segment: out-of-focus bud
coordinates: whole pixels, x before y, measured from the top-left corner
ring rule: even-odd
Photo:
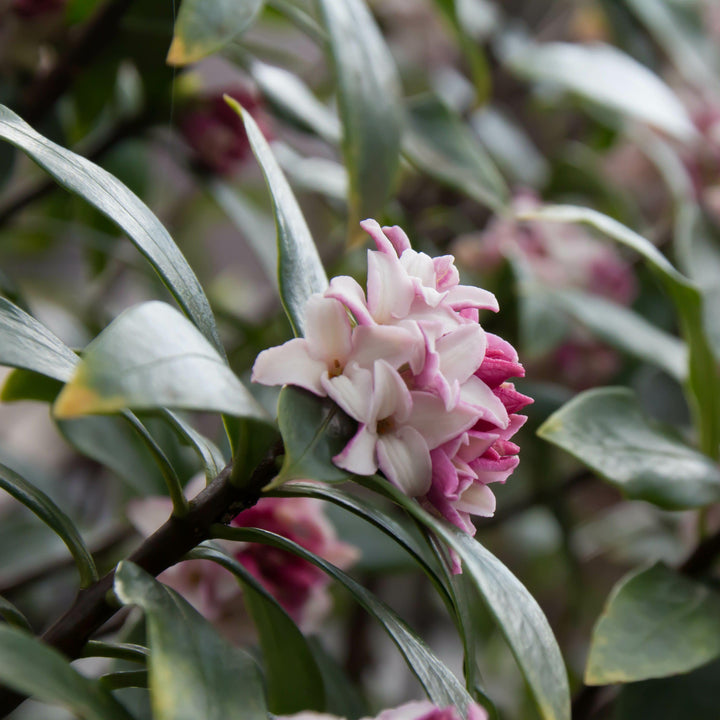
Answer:
[[[67,0],[13,0],[11,6],[11,10],[17,15],[23,18],[29,19],[57,13],[63,10],[66,4]]]

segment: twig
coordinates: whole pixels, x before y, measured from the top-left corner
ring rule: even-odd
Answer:
[[[136,550],[128,559],[155,576],[176,563],[188,552],[208,537],[208,530],[215,522],[227,523],[241,511],[254,505],[259,498],[261,490],[277,473],[275,460],[282,452],[282,444],[278,441],[254,471],[247,485],[240,487],[229,483],[231,466],[226,467],[210,485],[191,502],[189,512],[181,518],[172,517]],[[79,592],[71,608],[43,634],[42,640],[72,659],[79,657],[84,646],[93,633],[120,609],[112,601],[114,569],[88,588]],[[0,713],[4,717],[24,700],[25,696],[0,687]]]

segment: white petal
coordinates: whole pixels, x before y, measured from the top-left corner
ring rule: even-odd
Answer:
[[[509,417],[504,405],[501,401],[484,382],[475,376],[471,376],[461,387],[460,395],[461,403],[466,403],[474,406],[480,410],[483,419],[492,422],[502,428],[507,428],[509,421]]]
[[[429,450],[425,441],[418,431],[409,426],[402,426],[395,432],[380,436],[377,442],[377,450],[378,464],[390,481],[411,497],[425,495],[430,488],[432,473],[432,468]]]
[[[461,326],[437,340],[435,346],[440,358],[440,371],[449,382],[456,381],[463,384],[480,366],[485,354],[487,342],[484,330],[478,324],[470,323]]]
[[[334,361],[338,361],[342,367],[351,351],[352,345],[351,337],[352,327],[346,310],[342,303],[333,298],[327,298],[320,295],[312,295],[308,300],[305,306],[306,337],[310,354],[316,358],[324,360],[328,368],[332,369]]]
[[[492,491],[485,485],[478,483],[472,483],[462,494],[458,501],[453,504],[458,511],[485,517],[490,517],[494,514],[496,505],[496,499]]]
[[[410,278],[401,266],[396,256],[392,256],[376,251],[368,251],[368,270],[367,289],[368,307],[373,317],[377,322],[384,323],[391,322],[393,318],[401,319],[407,315],[415,295],[413,284]]]
[[[372,416],[378,420],[386,419],[392,415],[397,422],[402,423],[407,419],[412,407],[412,399],[409,391],[400,375],[385,360],[377,360],[374,366],[372,398]]]
[[[373,475],[378,469],[375,455],[376,445],[378,438],[364,423],[345,447],[341,453],[333,457],[333,461],[338,467],[359,475]]]
[[[409,275],[419,278],[424,286],[436,290],[435,275],[435,267],[431,257],[425,253],[421,253],[411,250],[406,250],[402,255],[401,262]]]
[[[303,338],[295,338],[279,346],[270,348],[261,352],[256,359],[253,366],[251,380],[255,382],[266,385],[278,385],[291,384],[305,388],[318,395],[325,397],[326,393],[321,384],[321,377],[328,372],[326,362],[314,358],[310,355],[307,341]]]
[[[466,308],[478,308],[498,311],[499,307],[497,300],[494,294],[486,290],[474,286],[464,285],[457,285],[449,290],[445,300],[456,310],[460,310]]]
[[[468,405],[461,403],[450,412],[446,411],[443,401],[435,395],[425,392],[411,392],[413,404],[412,411],[407,423],[417,429],[426,440],[428,448],[431,450],[452,439],[473,426],[480,417],[480,412]]]
[[[342,303],[351,311],[358,323],[362,325],[375,323],[368,309],[364,291],[357,281],[348,276],[337,276],[332,279],[328,288],[323,295],[327,298],[332,298],[336,299]]]
[[[323,389],[346,413],[359,422],[373,424],[376,418],[371,414],[372,406],[372,374],[369,370],[360,368],[353,363],[346,370],[343,374],[336,377],[330,378],[326,375],[322,380]]]
[[[353,350],[347,362],[353,361],[362,367],[371,368],[376,360],[383,359],[389,363],[392,367],[397,368],[413,359],[420,353],[424,351],[424,343],[423,338],[416,324],[413,324],[414,332],[409,328],[387,325],[364,325],[358,326],[352,331]]]

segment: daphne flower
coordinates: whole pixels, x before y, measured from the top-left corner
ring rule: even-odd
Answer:
[[[439,707],[426,700],[407,703],[396,708],[384,710],[374,718],[365,718],[361,720],[466,720],[487,720],[488,716],[486,711],[476,703],[470,703],[465,717],[455,706]],[[287,716],[278,716],[277,720],[344,720],[332,715],[309,711]]]
[[[319,568],[289,552],[263,544],[220,541],[226,551],[242,564],[305,630],[314,630],[330,608],[329,579]],[[231,522],[232,526],[257,528],[273,532],[289,539],[340,568],[347,568],[357,560],[358,552],[356,548],[338,539],[334,528],[325,515],[322,501],[308,498],[266,498],[261,499],[255,506],[239,513]],[[164,571],[159,577],[164,583],[177,591],[203,615],[236,639],[242,631],[245,620],[240,586],[235,578],[218,564],[208,560],[188,560],[180,563]],[[127,509],[128,519],[142,535],[150,535],[168,518],[173,508],[168,497],[150,497],[131,501]],[[204,488],[205,478],[200,475],[188,485],[185,492],[191,498]]]

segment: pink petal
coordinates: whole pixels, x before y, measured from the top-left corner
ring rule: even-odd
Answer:
[[[394,433],[379,436],[377,443],[377,453],[379,466],[389,480],[409,496],[414,497],[424,495],[430,487],[431,481],[431,462],[429,450],[425,441],[418,431],[408,426],[402,426]]]
[[[406,273],[395,256],[386,255],[380,252],[368,251],[368,270],[367,289],[368,307],[373,318],[380,323],[387,323],[395,318],[399,319],[405,317],[408,313],[415,295],[415,291],[411,280]]]
[[[461,512],[466,512],[472,515],[490,517],[494,514],[496,506],[496,499],[492,491],[482,483],[474,483],[464,491],[459,500],[454,503],[456,509]]]
[[[377,435],[370,431],[367,425],[361,424],[358,431],[341,452],[332,458],[335,465],[350,472],[360,475],[372,475],[378,470],[375,454],[377,440]]]
[[[449,382],[456,381],[463,384],[480,366],[485,353],[486,343],[485,333],[479,325],[468,324],[461,326],[440,338],[436,343],[436,348],[440,362],[440,371]]]
[[[360,227],[368,233],[374,241],[379,252],[394,257],[398,256],[389,238],[384,233],[378,222],[371,218],[360,222]]]
[[[499,310],[499,306],[494,294],[486,290],[474,286],[462,285],[458,285],[448,291],[445,301],[455,310],[461,310],[467,308],[477,308],[486,309],[497,312]]]
[[[454,264],[454,258],[451,254],[433,258],[433,262],[435,270],[436,284],[436,288],[440,291],[446,291],[458,285],[459,281],[459,274],[457,269]]]
[[[374,364],[372,399],[372,417],[381,420],[392,416],[395,421],[399,423],[405,422],[412,408],[412,400],[410,392],[399,374],[385,360],[379,360]]]
[[[333,400],[352,418],[362,423],[374,423],[375,417],[372,413],[372,373],[367,369],[360,368],[353,362],[348,366],[343,374],[332,378],[325,376],[322,381],[323,388],[327,395]]]
[[[407,235],[402,228],[396,225],[391,227],[385,226],[382,228],[384,233],[392,244],[398,256],[401,256],[404,251],[411,248],[411,244]]]
[[[328,368],[332,369],[334,361],[338,361],[340,369],[344,366],[352,348],[351,334],[352,328],[346,309],[338,300],[317,295],[312,295],[308,300],[305,306],[306,337],[310,354],[316,358],[325,360]]]
[[[433,290],[437,295],[436,282],[435,266],[431,257],[424,253],[408,250],[402,254],[400,261],[408,274],[420,280],[422,285]]]
[[[383,325],[360,325],[353,329],[353,350],[347,361],[353,361],[362,367],[370,368],[377,359],[383,359],[396,369],[416,357],[423,343],[423,339],[418,327],[414,325],[414,333],[410,327]]]
[[[461,403],[451,412],[447,412],[441,399],[429,393],[420,391],[415,391],[411,393],[413,404],[412,412],[407,422],[418,430],[425,439],[430,450],[439,446],[472,427],[480,416],[480,412],[469,405]]]
[[[251,381],[270,386],[289,384],[295,385],[305,388],[319,396],[325,396],[326,392],[321,383],[322,376],[327,373],[327,365],[325,361],[316,359],[310,355],[308,341],[303,338],[295,338],[279,346],[270,348],[261,352],[256,359],[252,370]]]
[[[466,403],[478,409],[482,419],[493,423],[501,428],[507,427],[509,422],[508,414],[502,402],[488,386],[475,376],[472,376],[462,385],[460,394],[461,404]]]
[[[360,325],[371,324],[375,323],[368,309],[364,291],[357,281],[348,276],[337,276],[332,279],[328,288],[323,295],[327,298],[333,298],[339,301],[348,308]]]

